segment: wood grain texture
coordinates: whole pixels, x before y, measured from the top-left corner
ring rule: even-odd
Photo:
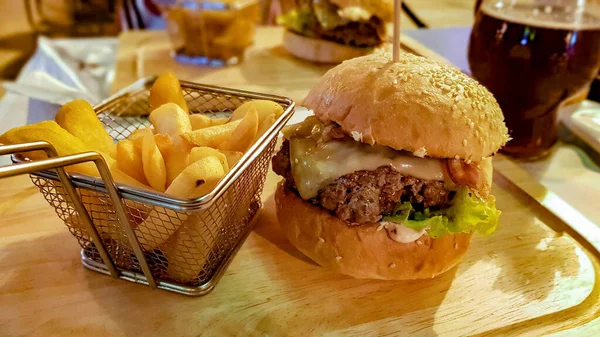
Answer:
[[[595,336],[600,329],[599,309],[600,289],[598,281],[600,266],[570,236],[557,234],[553,229],[564,225],[508,181],[498,180],[494,187],[498,208],[503,211],[499,230],[489,237],[475,236],[469,253],[458,267],[436,279],[404,282],[357,280],[333,273],[314,264],[294,248],[281,233],[276,219],[272,194],[280,178],[270,171],[263,195],[264,208],[253,231],[214,290],[204,297],[191,298],[115,279],[89,271],[80,265],[78,244],[26,177],[11,178],[0,181],[0,335],[15,336],[159,336],[238,335],[242,336],[373,335],[455,336],[470,335],[539,335],[553,332],[559,335]],[[326,69],[281,56],[280,63],[266,63],[259,64],[250,76],[219,77],[208,71],[207,77],[219,84],[255,90],[302,95],[314,78]],[[526,185],[539,197],[547,191],[519,167],[499,156],[496,165],[501,172]],[[119,72],[133,64],[119,60],[118,79],[126,81]],[[121,45],[134,50],[137,42],[121,38]],[[274,65],[268,76],[257,69]],[[275,90],[286,79],[289,86]],[[232,67],[224,71],[237,72]]]
[[[26,177],[5,179],[0,188],[0,256],[0,324],[7,335],[84,335],[89,336],[168,335],[186,336],[209,335],[360,335],[410,334],[421,335],[537,335],[585,325],[575,331],[587,334],[600,328],[600,320],[590,321],[599,315],[597,306],[600,291],[596,283],[598,264],[568,236],[561,236],[549,228],[557,219],[542,213],[531,199],[512,190],[510,186],[494,185],[498,206],[503,212],[499,230],[490,237],[475,236],[465,260],[456,268],[436,279],[405,282],[357,280],[330,272],[312,263],[288,243],[277,225],[272,195],[279,178],[270,171],[263,196],[265,207],[254,230],[213,292],[201,298],[190,298],[118,280],[86,270],[80,265],[78,245]]]
[[[157,74],[167,71],[173,71],[180,79],[241,89],[284,95],[300,101],[317,79],[329,69],[331,65],[316,66],[312,63],[292,57],[283,48],[281,44],[283,29],[279,27],[258,27],[256,35],[256,42],[246,52],[244,61],[238,65],[220,68],[199,67],[177,63],[171,56],[171,46],[166,32],[127,32],[120,35],[116,60],[115,78],[112,85],[113,92],[126,86],[139,78]]]
[[[319,65],[293,57],[281,46],[283,27],[257,27],[255,44],[246,51],[245,60],[238,65],[220,68],[199,67],[177,63],[171,56],[171,46],[166,32],[158,31],[136,31],[122,33],[119,37],[118,50],[116,58],[115,78],[110,89],[115,92],[140,78],[158,74],[168,71],[174,72],[180,79],[235,88],[275,94],[286,96],[300,102],[318,79],[334,65]],[[401,43],[404,49],[443,62],[449,62],[408,36],[401,36]]]

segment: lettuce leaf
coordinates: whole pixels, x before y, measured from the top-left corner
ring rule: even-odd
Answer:
[[[310,37],[315,37],[312,31],[314,27],[319,24],[315,15],[312,11],[310,4],[304,4],[296,9],[281,15],[277,17],[277,23],[284,26],[290,30],[303,35]]]
[[[324,29],[329,30],[348,24],[349,20],[343,18],[337,13],[339,8],[328,0],[313,0],[312,5],[314,13],[317,19],[320,24]]]
[[[485,235],[489,235],[496,230],[501,212],[495,208],[495,199],[491,195],[488,200],[483,200],[476,196],[467,188],[463,187],[458,190],[453,199],[451,207],[441,210],[437,210],[431,211],[428,207],[422,212],[417,212],[408,201],[397,205],[392,215],[383,217],[383,220],[398,223],[410,228],[417,230],[426,229],[429,235],[434,238],[442,236],[448,233],[452,234],[461,233],[469,233],[475,231]]]

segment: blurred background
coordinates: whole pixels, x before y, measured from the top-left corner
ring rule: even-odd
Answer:
[[[10,1],[0,1],[0,79],[14,79],[22,67],[35,50],[38,35],[45,35],[55,37],[84,36],[115,36],[123,30],[136,29],[164,29],[164,22],[160,16],[161,9],[176,0],[12,0]],[[468,26],[473,24],[473,9],[475,0],[404,0],[405,9],[402,14],[402,28]],[[261,0],[262,12],[262,25],[275,25],[275,17],[283,10],[290,8],[294,5],[294,0]]]

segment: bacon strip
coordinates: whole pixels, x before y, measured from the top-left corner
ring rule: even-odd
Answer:
[[[486,183],[484,175],[475,164],[469,164],[462,160],[458,159],[448,159],[446,162],[446,172],[453,182],[457,185],[470,187],[472,189],[481,193],[487,194],[485,186]]]

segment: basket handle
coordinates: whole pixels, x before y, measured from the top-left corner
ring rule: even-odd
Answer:
[[[102,156],[95,152],[89,152],[59,157],[54,147],[45,141],[11,145],[0,145],[0,155],[5,155],[38,150],[43,150],[48,154],[48,159],[6,166],[0,166],[0,178],[9,177],[52,169],[56,170],[60,181],[71,200],[75,209],[83,220],[84,224],[101,256],[104,263],[112,276],[118,278],[120,274],[106,250],[89,215],[77,193],[69,176],[63,167],[86,162],[92,162],[96,165],[116,212],[119,222],[123,225],[131,245],[148,283],[153,288],[157,288],[156,283],[130,222],[107,164]]]

